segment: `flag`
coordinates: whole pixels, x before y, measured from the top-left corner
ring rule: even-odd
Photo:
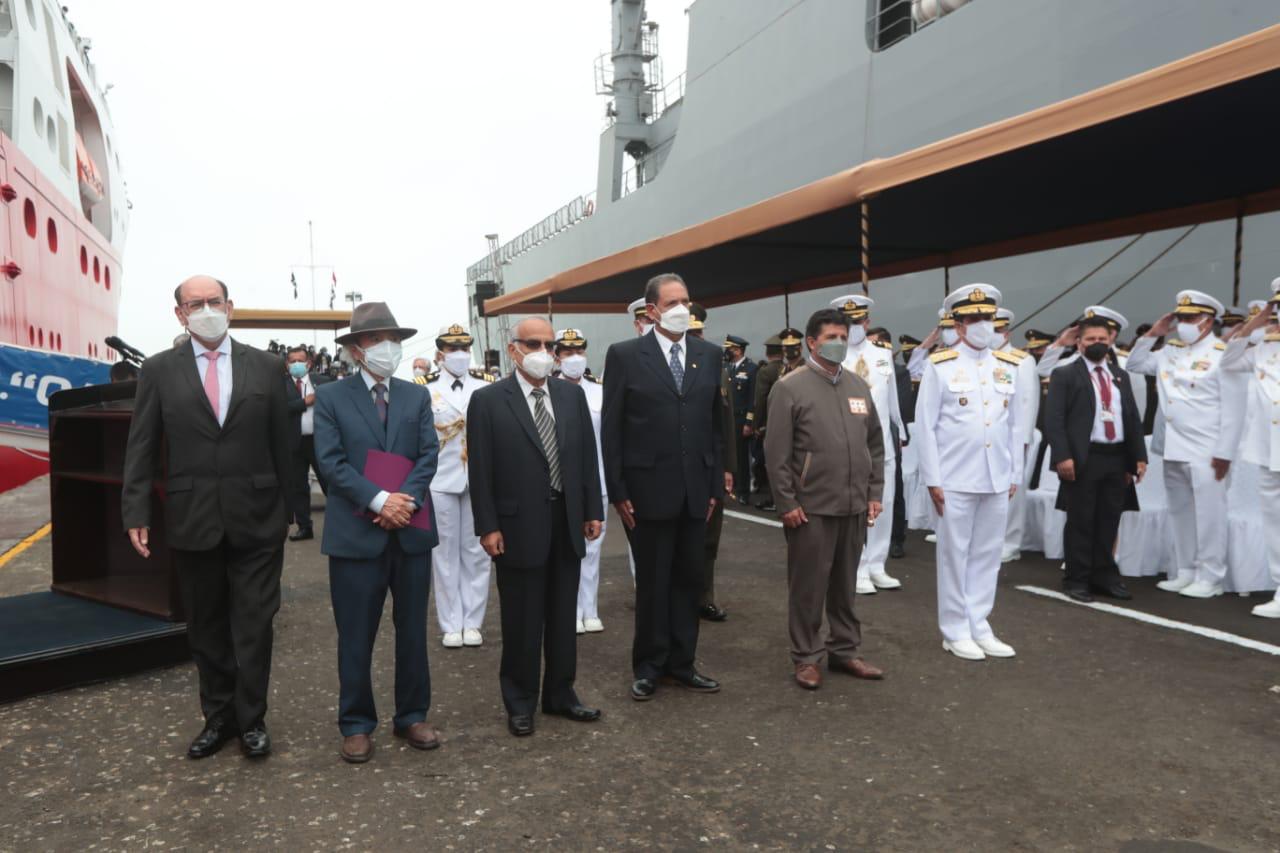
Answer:
[[[296,301],[298,294],[297,286],[296,274],[291,273],[291,281],[293,289],[293,296]]]
[[[329,308],[333,310],[336,297],[336,289],[337,285],[336,274],[336,270],[331,272],[331,290]]]

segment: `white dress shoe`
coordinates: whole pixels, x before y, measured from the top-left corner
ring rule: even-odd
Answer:
[[[1280,619],[1280,598],[1276,598],[1269,602],[1254,607],[1251,611],[1253,615],[1266,618]]]
[[[585,629],[584,620],[580,619],[576,621],[576,633],[580,635],[585,633]]]
[[[876,594],[877,590],[875,585],[869,577],[858,576],[856,582],[855,593],[866,595]]]
[[[1002,553],[1001,562],[1004,563],[1018,561],[1021,559],[1021,552],[1017,550],[1007,551]]]
[[[878,589],[897,589],[902,587],[901,582],[897,579],[890,576],[886,573],[871,574],[870,579],[874,587]]]
[[[1157,588],[1161,590],[1173,592],[1180,592],[1194,581],[1194,572],[1179,572],[1174,576],[1157,583]]]
[[[1214,584],[1207,581],[1197,580],[1185,586],[1178,591],[1180,595],[1188,597],[1206,599],[1221,595],[1223,592],[1222,586],[1218,584]]]
[[[964,660],[984,660],[986,655],[981,647],[972,640],[965,639],[952,642],[943,640],[943,649]]]
[[[1013,647],[1001,641],[994,636],[974,641],[979,648],[989,657],[1004,658],[1014,657],[1016,653]]]
[[[466,628],[463,634],[463,645],[470,647],[476,647],[481,646],[483,641],[482,636],[479,630],[474,628]]]
[[[935,533],[930,533],[925,536],[924,541],[928,543],[937,543],[937,537]]]
[[[442,645],[446,648],[459,648],[463,646],[463,634],[459,632],[450,632],[443,635]]]
[[[589,618],[582,621],[586,632],[591,633],[603,632],[604,628],[602,621],[598,618]]]

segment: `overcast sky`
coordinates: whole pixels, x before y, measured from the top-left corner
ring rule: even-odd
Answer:
[[[340,308],[346,290],[389,302],[399,322],[425,331],[405,352],[429,345],[438,326],[466,321],[465,268],[485,254],[484,233],[497,232],[505,241],[593,186],[606,99],[594,93],[593,60],[610,45],[609,0],[342,3],[325,0],[69,0],[69,16],[82,35],[91,39],[100,83],[115,84],[108,97],[133,208],[127,245],[119,335],[147,353],[166,346],[179,330],[171,310],[174,284],[194,273],[210,273],[226,281],[239,308],[311,308],[310,274],[298,268],[299,299],[291,298],[290,267],[308,263],[307,221],[314,221],[316,262],[336,267]],[[661,23],[662,53],[668,81],[685,68],[687,0],[648,0],[649,17]],[[328,307],[329,274],[317,273],[316,305]],[[264,345],[269,333],[241,332],[236,337]]]

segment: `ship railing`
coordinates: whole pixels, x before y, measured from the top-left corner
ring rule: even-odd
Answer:
[[[881,51],[903,40],[918,31],[968,4],[971,0],[867,0],[867,24],[866,33],[868,44],[873,51]]]
[[[494,263],[501,267],[522,254],[551,239],[595,213],[596,192],[592,191],[578,196],[508,242],[500,246],[496,252],[471,265],[467,271],[467,284],[482,280],[500,280],[494,269]]]
[[[636,165],[623,172],[620,190],[620,197],[624,197],[638,190],[657,177],[657,169],[647,168],[650,163],[657,164],[660,158],[674,142],[676,137],[672,136],[650,150],[637,161]]]

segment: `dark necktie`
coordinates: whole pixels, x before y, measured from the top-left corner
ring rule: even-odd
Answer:
[[[1111,412],[1112,399],[1110,383],[1103,368],[1100,366],[1095,368],[1098,378],[1101,402],[1104,409],[1109,413]],[[1109,441],[1114,441],[1116,436],[1114,417],[1103,422],[1105,438]]]
[[[459,390],[463,387],[463,383],[461,379],[455,379],[450,388],[455,391]]]
[[[376,397],[375,404],[381,423],[385,426],[387,419],[387,410],[388,406],[386,398],[386,386],[379,382],[374,385],[373,389]]]
[[[675,383],[678,389],[682,389],[685,372],[684,367],[680,360],[680,356],[681,348],[679,343],[673,343],[670,352],[670,360],[669,364],[672,372]]]
[[[303,383],[301,379],[297,379],[295,380],[298,392],[301,396],[305,396],[303,393]]]
[[[531,393],[535,401],[534,416],[535,424],[549,467],[551,489],[557,492],[562,491],[561,475],[554,421],[545,407],[544,400],[546,392],[543,388],[534,388]]]

